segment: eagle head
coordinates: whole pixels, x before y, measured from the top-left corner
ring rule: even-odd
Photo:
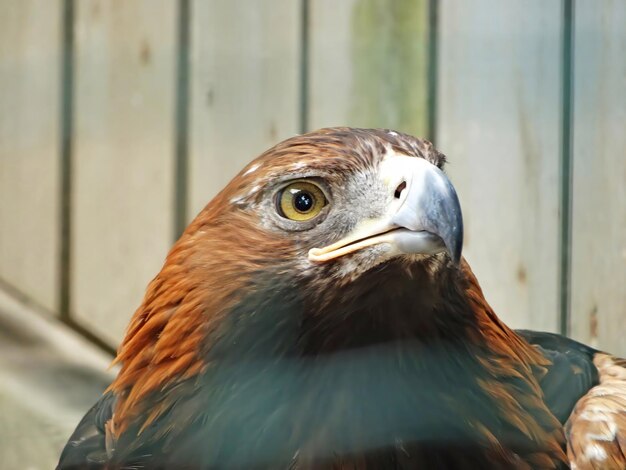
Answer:
[[[297,460],[306,468],[307,459],[329,458],[336,453],[350,455],[390,446],[407,456],[403,442],[414,442],[411,457],[429,463],[445,457],[457,468],[455,459],[473,455],[478,469],[496,457],[511,468],[520,454],[552,464],[562,459],[560,423],[547,411],[532,372],[544,366],[545,360],[497,319],[467,264],[461,257],[463,233],[461,210],[455,190],[443,171],[445,159],[429,142],[390,130],[330,128],[287,139],[251,162],[198,214],[169,253],[162,269],[150,284],[116,357],[122,368],[106,396],[112,402],[105,431],[107,455],[122,463],[144,458],[164,462],[202,462],[208,468],[248,467],[248,462]],[[436,449],[421,444],[435,439],[444,444]],[[511,448],[503,447],[497,436],[502,436]]]
[[[225,190],[232,211],[243,211],[254,217],[265,236],[287,240],[293,245],[290,254],[303,272],[313,272],[322,265],[332,266],[331,275],[335,278],[347,277],[353,279],[362,273],[393,258],[414,260],[444,252],[449,260],[458,264],[461,255],[463,228],[460,205],[454,188],[442,170],[445,160],[444,155],[435,150],[430,142],[389,130],[331,128],[288,139],[266,152],[247,166]]]
[[[432,283],[439,283],[436,272],[454,270],[460,263],[463,234],[463,225],[459,201],[453,186],[442,169],[446,159],[429,142],[391,130],[372,129],[328,128],[289,139],[268,150],[244,168],[192,223],[183,239],[193,240],[197,257],[214,273],[228,266],[230,275],[236,272],[240,279],[229,283],[225,272],[223,289],[228,290],[246,280],[244,308],[257,313],[271,311],[274,322],[290,323],[277,317],[279,311],[301,314],[307,327],[305,336],[325,345],[343,343],[349,336],[340,337],[347,327],[360,329],[359,324],[379,315],[377,306],[395,301],[397,309],[384,320],[373,318],[385,324],[379,340],[391,339],[401,328],[413,335],[406,322],[415,322],[416,298],[415,277],[423,280],[422,310],[433,311],[425,305],[432,296]],[[315,337],[319,327],[326,331],[322,337]],[[290,305],[288,310],[276,307]]]

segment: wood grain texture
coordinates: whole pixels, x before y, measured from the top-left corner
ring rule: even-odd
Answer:
[[[74,168],[73,221],[72,312],[79,321],[107,341],[117,344],[132,314],[139,304],[147,284],[160,268],[171,242],[173,214],[173,152],[176,22],[176,3],[168,0],[147,0],[124,2],[87,0],[77,2],[76,39],[76,112]]]
[[[197,0],[192,2],[192,41],[190,174],[189,191],[190,219],[250,161],[271,146],[299,132],[300,26],[300,0]]]
[[[572,224],[573,244],[572,267],[572,310],[571,329],[575,338],[624,357],[626,353],[626,97],[626,33],[626,2],[608,0],[603,2],[583,1],[576,2],[575,25],[573,180],[573,205]]]
[[[60,110],[60,66],[61,34],[60,28],[61,2],[56,0],[2,1],[0,22],[0,277],[33,300],[50,310],[57,309],[59,224],[59,148],[58,121]]]
[[[372,127],[392,128],[422,137],[426,130],[427,108],[426,100],[427,84],[428,13],[426,1],[400,0],[392,2],[381,0],[353,0],[338,2],[330,0],[316,0],[311,3],[311,56],[310,101],[309,120],[311,129],[333,126]]]
[[[500,317],[512,326],[556,331],[558,315],[558,227],[560,79],[560,3],[537,0],[504,2],[493,0],[445,0],[440,3],[438,146],[449,158],[448,171],[459,193],[465,220],[465,238],[464,253],[485,290],[485,294]]]

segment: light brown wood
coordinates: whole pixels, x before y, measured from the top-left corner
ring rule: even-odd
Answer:
[[[87,0],[77,2],[76,43],[76,125],[74,166],[73,221],[72,312],[79,321],[104,339],[114,344],[119,341],[133,312],[140,302],[147,284],[158,271],[172,242],[173,224],[173,174],[176,41],[176,3],[168,0],[146,0],[127,2]]]
[[[57,0],[23,0],[2,2],[0,20],[0,277],[33,300],[51,310],[56,308],[58,300],[59,222],[59,177],[60,55],[61,46],[60,17],[61,2]]]
[[[190,218],[194,217],[226,183],[250,161],[263,151],[282,140],[299,132],[300,26],[300,2],[293,0],[198,0],[192,2],[192,44],[190,178],[189,182]]]
[[[310,98],[309,103],[310,129],[333,126],[370,127],[391,128],[419,136],[425,136],[427,117],[427,61],[428,13],[426,1],[402,0],[391,2],[379,0],[348,0],[339,2],[331,0],[318,0],[310,2],[311,12]]]
[[[585,1],[576,3],[574,99],[573,197],[572,308],[571,328],[574,337],[626,358],[626,82],[626,3],[619,1],[594,2]]]
[[[500,317],[511,326],[556,331],[558,323],[558,238],[560,127],[560,53],[561,7],[559,2],[518,0],[505,2],[494,0],[445,0],[440,3],[438,146],[449,158],[448,171],[459,193],[465,219],[465,238],[464,253],[481,283],[486,296]]]

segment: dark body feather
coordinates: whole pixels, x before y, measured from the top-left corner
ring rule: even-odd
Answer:
[[[605,353],[560,335],[523,330],[516,331],[531,344],[538,348],[552,363],[548,368],[548,373],[539,380],[545,395],[545,400],[553,413],[565,425],[567,441],[568,458],[572,466],[580,470],[596,469],[609,470],[626,470],[626,360],[613,357]]]
[[[450,287],[443,305],[434,298],[425,274],[416,269],[408,277],[405,265],[391,262],[364,277],[355,290],[332,302],[325,311],[312,311],[292,287],[273,283],[272,298],[255,294],[241,300],[215,333],[205,360],[218,365],[197,376],[144,398],[147,410],[174,397],[165,411],[143,430],[138,422],[119,437],[107,468],[137,467],[154,468],[321,468],[444,468],[525,468],[519,455],[536,453],[538,443],[507,421],[493,392],[507,393],[495,383],[492,391],[481,384],[493,380],[492,371],[482,363],[489,352],[469,337],[483,334],[462,290],[463,273],[457,272],[459,279],[441,284]],[[104,445],[104,420],[96,416],[110,416],[113,400],[105,398],[83,419],[65,452],[59,468],[72,468],[71,462],[87,457],[97,465],[107,453],[87,443],[92,442]],[[525,381],[506,373],[499,379],[519,393],[535,393]],[[524,413],[530,419],[549,423],[551,416],[535,404],[527,404]],[[390,295],[367,297],[373,287]],[[492,447],[491,436],[496,436],[502,448]],[[342,328],[349,328],[351,335],[340,334]],[[446,269],[439,275],[450,276]]]
[[[98,469],[103,468],[107,460],[106,445],[105,441],[106,437],[105,426],[112,416],[115,399],[114,395],[110,393],[105,393],[86,414],[77,426],[65,447],[60,457],[59,468],[67,468]]]
[[[551,364],[547,367],[547,373],[538,379],[544,394],[544,400],[554,415],[558,418],[561,423],[565,424],[578,400],[586,394],[593,387],[599,384],[598,371],[592,360],[599,351],[566,337],[557,334],[524,330],[516,330],[516,332],[532,345],[538,348],[543,355],[550,360]]]

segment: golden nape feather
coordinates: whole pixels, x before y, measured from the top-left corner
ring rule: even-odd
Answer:
[[[462,253],[463,221],[457,193],[444,171],[445,157],[428,142],[392,130],[330,128],[291,138],[271,148],[243,169],[197,216],[171,250],[132,319],[115,361],[122,367],[111,386],[78,425],[61,455],[58,468],[367,469],[495,469],[624,468],[626,389],[625,362],[558,335],[509,329],[493,312]]]

